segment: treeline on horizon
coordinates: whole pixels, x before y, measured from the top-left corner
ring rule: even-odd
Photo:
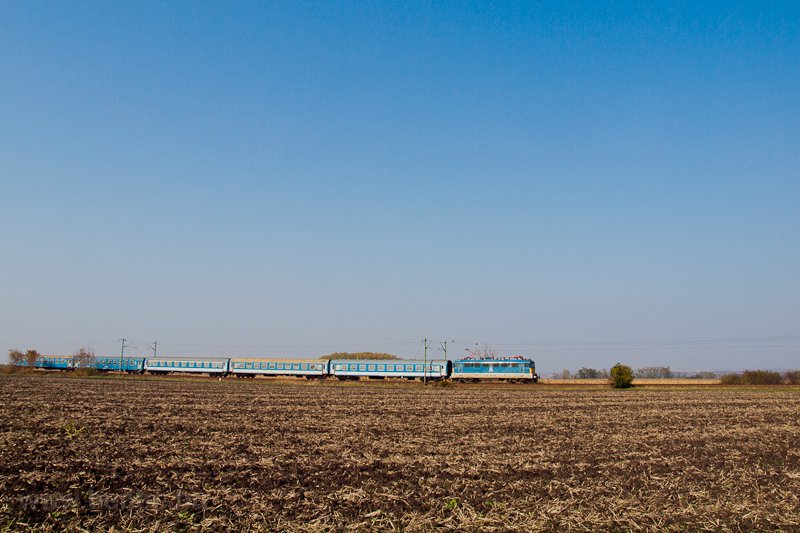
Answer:
[[[635,378],[644,379],[716,379],[720,376],[714,372],[703,371],[699,372],[677,372],[673,371],[667,366],[659,366],[655,367],[645,367],[637,369],[633,372]],[[583,367],[575,372],[571,372],[565,369],[558,373],[553,373],[553,379],[607,379],[610,374],[608,369],[598,369]]]
[[[721,384],[728,385],[766,385],[789,384],[800,384],[800,370],[790,370],[783,373],[767,370],[746,370],[742,372],[735,372],[722,374],[708,371],[690,372],[681,372],[673,371],[667,366],[637,368],[633,373],[634,378],[643,379],[719,379]],[[570,380],[575,379],[609,379],[611,373],[606,369],[598,369],[584,367],[573,373],[566,369],[552,375],[552,379]]]

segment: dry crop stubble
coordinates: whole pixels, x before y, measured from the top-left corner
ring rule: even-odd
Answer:
[[[532,529],[685,528],[798,529],[800,525],[800,395],[796,389],[746,390],[555,390],[539,387],[432,387],[246,382],[72,379],[32,376],[0,377],[0,525],[16,529],[108,528],[305,530],[344,529]]]

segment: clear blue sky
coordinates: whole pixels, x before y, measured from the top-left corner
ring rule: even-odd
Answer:
[[[542,369],[662,364],[681,369],[784,368],[800,366],[800,2],[589,2],[585,3],[351,2],[5,2],[0,3],[0,246],[0,345],[66,354],[85,344],[102,353],[117,353],[119,337],[133,338],[142,354],[146,341],[158,340],[163,354],[317,355],[337,350],[381,350],[407,356],[419,354],[421,337],[452,340],[450,356],[478,343],[494,345],[500,352],[532,354]]]

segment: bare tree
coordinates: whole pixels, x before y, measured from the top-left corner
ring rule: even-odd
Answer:
[[[24,358],[26,363],[29,368],[34,368],[36,360],[41,356],[36,350],[27,350]]]
[[[638,369],[635,374],[637,378],[660,379],[668,379],[674,377],[670,367],[666,366],[667,367],[646,367]]]
[[[8,355],[10,364],[15,366],[19,365],[23,362],[25,358],[25,354],[21,351],[17,349],[9,349]]]
[[[600,373],[597,369],[585,367],[578,370],[575,376],[578,379],[596,379],[601,377]]]
[[[73,356],[74,365],[76,369],[87,369],[95,367],[95,355],[93,351],[82,346]]]

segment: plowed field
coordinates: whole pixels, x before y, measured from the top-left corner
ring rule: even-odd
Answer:
[[[0,378],[0,529],[232,529],[260,530],[387,529],[426,530],[431,528],[501,530],[562,529],[800,529],[800,392],[795,388],[740,390],[720,388],[673,390],[558,390],[540,386],[440,387],[381,384],[292,383],[223,380],[187,381],[12,376]]]

